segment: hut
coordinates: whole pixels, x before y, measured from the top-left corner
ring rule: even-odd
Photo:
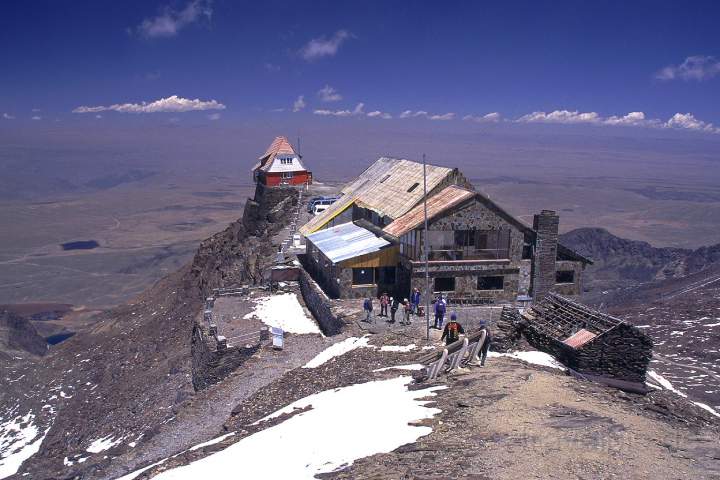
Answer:
[[[308,185],[312,183],[312,173],[306,169],[301,159],[301,155],[295,150],[286,137],[282,136],[277,136],[263,155],[259,159],[258,163],[252,168],[254,181],[267,187]]]
[[[601,377],[622,382],[644,385],[646,372],[652,356],[653,343],[651,339],[639,329],[618,318],[599,312],[554,293],[549,293],[540,302],[536,302],[522,314],[524,336],[533,347],[551,354],[569,368],[578,373]]]

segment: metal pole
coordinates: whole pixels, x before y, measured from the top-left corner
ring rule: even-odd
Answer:
[[[426,157],[423,153],[423,169],[424,213],[424,237],[423,246],[425,269],[425,297],[426,335],[426,340],[430,341],[430,316],[429,307],[430,303],[429,296],[429,280],[428,257],[428,227],[427,204],[427,187],[426,164]]]

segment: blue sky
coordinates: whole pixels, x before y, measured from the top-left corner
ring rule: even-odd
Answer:
[[[248,121],[259,116],[294,115],[297,122],[319,122],[325,116],[337,121],[352,121],[355,116],[390,122],[414,120],[482,123],[504,122],[603,125],[624,124],[653,128],[670,127],[719,134],[720,118],[720,2],[468,2],[234,2],[226,0],[179,0],[175,1],[7,2],[0,20],[0,113],[5,127],[12,122],[69,122],[73,125],[115,119],[120,122],[166,122],[189,118],[226,121]],[[179,98],[155,104],[151,103],[175,94]]]

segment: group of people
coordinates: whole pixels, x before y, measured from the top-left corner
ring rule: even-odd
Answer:
[[[419,304],[419,292],[416,288],[417,296],[415,303],[415,291],[411,296],[411,300],[405,299],[401,301],[385,292],[380,297],[380,312],[378,316],[388,318],[386,322],[392,324],[396,322],[397,311],[402,310],[402,316],[400,320],[401,325],[411,325],[411,315],[418,314]],[[372,298],[368,297],[364,301],[363,308],[366,314],[364,321],[370,323],[374,323]],[[390,312],[390,316],[388,316],[388,309]]]
[[[402,316],[400,320],[400,325],[411,325],[411,315],[424,315],[420,304],[421,296],[418,288],[414,288],[409,299],[405,298],[401,301],[385,292],[380,297],[380,312],[378,316],[389,318],[385,321],[390,324],[394,324],[396,320],[396,313],[402,308]],[[459,340],[465,332],[462,326],[457,319],[457,315],[454,311],[450,315],[450,320],[443,328],[447,307],[447,301],[441,293],[434,303],[434,324],[432,328],[443,330],[440,341],[448,345]],[[492,337],[492,334],[485,320],[481,320],[480,323],[482,347],[479,356],[480,365],[484,366]],[[363,321],[374,324],[373,309],[373,302],[371,297],[364,298],[363,307],[366,315]],[[388,309],[391,315],[388,317]]]

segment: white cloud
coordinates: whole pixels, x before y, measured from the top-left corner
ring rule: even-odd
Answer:
[[[622,117],[616,116],[612,116],[603,120],[602,123],[609,125],[640,126],[651,126],[655,123],[659,123],[659,120],[648,120],[643,112],[631,112]]]
[[[492,112],[481,116],[467,115],[466,114],[463,118],[464,121],[471,121],[479,123],[495,123],[500,121],[502,117],[498,112]]]
[[[317,92],[318,97],[324,102],[333,102],[341,100],[342,96],[338,93],[336,89],[328,85]]]
[[[706,56],[699,55],[687,57],[680,65],[671,65],[664,68],[655,74],[655,78],[662,80],[672,80],[677,79],[702,81],[720,75],[720,61],[711,56]]]
[[[326,116],[332,116],[345,117],[362,115],[364,112],[364,103],[358,103],[355,108],[351,111],[346,109],[344,110],[335,110],[319,109],[312,112],[317,115]]]
[[[37,116],[33,116],[32,115],[31,120],[38,121],[43,119],[41,118],[43,117],[35,115]]]
[[[103,116],[99,114],[96,114],[95,117],[96,119],[100,119],[104,117]]]
[[[595,112],[591,112],[581,113],[577,111],[557,110],[549,113],[538,111],[520,117],[517,121],[527,123],[560,123],[565,124],[588,123],[598,123],[601,119],[599,115]]]
[[[14,116],[7,113],[3,113],[3,118],[9,120],[15,119],[15,117]]]
[[[136,113],[181,112],[211,110],[222,110],[227,107],[215,100],[203,101],[196,99],[188,99],[174,95],[148,103],[144,102],[139,104],[135,103],[116,104],[108,106],[81,106],[74,109],[72,113],[95,113],[105,111],[113,111],[125,113]]]
[[[305,108],[306,104],[304,100],[304,95],[300,95],[295,101],[293,104],[293,112],[298,112]]]
[[[180,10],[174,10],[167,5],[158,16],[151,18],[144,19],[136,29],[138,34],[146,38],[172,37],[178,34],[181,29],[191,24],[204,19],[210,20],[213,12],[211,0],[193,0]]]
[[[711,123],[707,123],[701,120],[695,118],[693,114],[689,113],[681,114],[683,113],[675,113],[665,124],[666,127],[671,128],[685,129],[692,130],[709,132],[720,133],[720,129],[716,129]]]
[[[376,111],[369,112],[368,111],[367,116],[372,118],[377,117],[384,119],[391,119],[392,115],[388,113],[379,111],[380,110],[376,110]]]
[[[714,133],[720,133],[720,129],[711,124],[695,118],[692,113],[677,113],[666,122],[657,119],[647,118],[644,112],[631,112],[623,116],[617,116],[603,117],[595,112],[580,113],[576,111],[557,110],[549,113],[541,112],[534,112],[518,118],[515,122],[528,123],[533,123],[586,124],[614,126],[630,126],[652,128],[666,128],[690,130]]]
[[[91,113],[105,111],[112,109],[110,107],[100,106],[91,107],[85,106],[79,106],[81,107],[77,107],[71,112],[76,113]]]
[[[339,30],[331,37],[329,39],[324,36],[310,40],[300,51],[300,55],[307,61],[313,61],[324,57],[336,55],[342,44],[347,40],[352,37],[351,33],[345,30]]]
[[[450,112],[443,114],[437,114],[427,117],[431,120],[435,120],[444,121],[453,120],[455,117],[455,113]]]
[[[427,111],[419,110],[420,111],[404,110],[399,116],[399,118],[403,119],[407,118],[424,117],[428,117],[428,113]]]
[[[208,115],[208,119],[213,121],[218,120],[221,118],[221,114],[219,113],[213,113]]]

